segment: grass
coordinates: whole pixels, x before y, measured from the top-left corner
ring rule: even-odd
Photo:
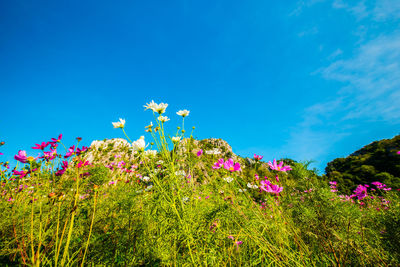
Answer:
[[[166,110],[154,103],[151,107],[157,124],[147,128],[157,152],[146,148],[143,138],[133,142],[115,139],[95,142],[88,150],[81,152],[74,147],[70,156],[64,159],[58,152],[52,157],[33,159],[28,157],[23,167],[27,175],[2,171],[0,206],[0,263],[4,266],[18,265],[39,266],[84,266],[113,265],[136,266],[140,265],[217,266],[288,266],[365,265],[388,266],[400,264],[400,211],[398,191],[374,190],[370,187],[364,198],[341,196],[331,188],[329,183],[308,169],[308,164],[285,161],[283,166],[290,166],[292,170],[280,172],[261,160],[247,159],[236,156],[224,142],[217,139],[199,141],[185,136],[184,123],[172,139],[167,136],[164,127],[167,123],[156,118]],[[220,157],[226,162],[230,158],[240,165],[240,170],[229,170],[229,165],[213,168]],[[61,137],[51,145],[61,151]],[[282,189],[279,193],[273,191],[268,183]],[[63,159],[69,164],[59,173]],[[124,123],[115,125],[125,133]]]

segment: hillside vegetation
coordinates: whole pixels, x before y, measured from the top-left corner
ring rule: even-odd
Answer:
[[[339,185],[339,190],[343,192],[348,193],[355,189],[358,184],[368,184],[372,182],[378,181],[385,184],[389,187],[400,188],[400,162],[398,153],[400,146],[400,134],[391,139],[385,139],[371,143],[358,150],[345,158],[338,158],[328,163],[325,171],[329,179],[337,181]]]

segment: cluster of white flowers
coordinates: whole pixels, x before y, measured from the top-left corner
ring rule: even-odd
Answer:
[[[152,99],[152,101],[144,106],[145,108],[145,110],[150,109],[154,112],[161,114],[165,113],[165,111],[168,106],[169,105],[164,103],[156,104]]]
[[[119,122],[112,122],[113,127],[116,128],[124,128],[125,123],[125,119],[121,119],[120,117]]]
[[[233,178],[228,176],[228,177],[223,178],[223,180],[224,180],[229,183],[233,181],[234,179]]]
[[[207,154],[211,154],[216,155],[221,154],[221,152],[218,148],[214,148],[211,150],[206,150],[205,153]]]
[[[146,150],[145,152],[144,150],[144,154],[149,157],[155,157],[157,153],[157,150]]]
[[[186,202],[190,199],[187,197],[183,197],[182,200],[184,202]]]
[[[242,193],[247,191],[247,189],[239,189],[238,192]]]
[[[110,146],[109,145],[109,144],[113,144],[113,147],[116,148],[122,148],[127,146],[129,147],[131,146],[129,142],[126,140],[121,138],[118,138],[114,139],[109,139],[102,141],[100,141],[96,140],[91,143],[90,148],[98,150],[99,148],[104,149],[105,149]]]
[[[176,176],[180,176],[185,177],[186,175],[185,171],[183,170],[178,170],[180,171],[176,171],[175,174]]]
[[[145,147],[145,145],[144,136],[141,136],[140,138],[132,143],[132,148],[134,152],[139,151],[143,151]]]
[[[258,189],[259,187],[257,185],[249,183],[247,183],[247,187],[251,189]]]

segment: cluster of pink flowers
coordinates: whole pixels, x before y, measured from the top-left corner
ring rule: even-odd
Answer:
[[[214,169],[218,169],[222,168],[222,167],[231,172],[237,171],[241,171],[241,168],[240,163],[234,163],[233,159],[231,159],[231,158],[226,161],[225,162],[223,158],[222,158],[217,161],[217,163],[216,161],[212,167]]]
[[[131,169],[125,168],[126,163],[122,160],[118,162],[112,162],[108,165],[104,166],[106,167],[113,171],[113,170],[118,169],[122,171],[123,172],[130,173],[134,171],[138,166],[137,165],[133,165],[129,168]],[[115,158],[121,158],[121,156],[120,155],[116,155]]]
[[[376,186],[378,190],[379,189],[386,191],[390,191],[391,189],[392,188],[388,188],[386,184],[382,184],[382,183],[375,181],[377,182],[372,182],[371,184]]]
[[[260,185],[261,183],[260,189],[267,192],[271,193],[276,194],[278,195],[283,189],[283,187],[281,187],[278,185],[273,184],[268,180],[267,179],[260,182]]]
[[[337,188],[337,182],[335,181],[330,181],[329,184],[330,184],[331,192],[337,192],[338,191]]]
[[[273,170],[284,172],[286,172],[292,170],[290,166],[289,165],[283,166],[284,162],[282,160],[278,165],[277,162],[274,158],[273,163],[269,162],[268,164],[272,171]]]

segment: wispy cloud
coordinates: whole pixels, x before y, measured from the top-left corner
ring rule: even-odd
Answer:
[[[314,35],[318,33],[318,28],[315,26],[309,29],[305,29],[307,30],[302,31],[299,33],[298,34],[299,37],[302,37],[310,35]]]
[[[332,5],[333,8],[340,9],[344,9],[352,14],[359,20],[363,19],[368,18],[372,19],[376,21],[383,21],[392,19],[396,19],[400,18],[400,1],[396,0],[392,0],[362,1],[355,1],[335,0]]]
[[[388,123],[398,123],[400,118],[400,31],[386,32],[378,36],[368,33],[369,28],[361,25],[374,25],[386,20],[400,19],[400,0],[384,0],[366,4],[366,1],[356,2],[335,0],[331,6],[336,9],[342,9],[356,17],[355,30],[355,35],[361,39],[353,45],[351,57],[344,57],[343,49],[338,49],[326,58],[329,63],[312,73],[318,75],[328,81],[334,81],[342,84],[330,97],[305,109],[303,113],[303,120],[294,127],[284,149],[289,147],[299,158],[310,159],[323,159],[326,152],[365,123],[383,122]],[[357,35],[357,29],[363,29],[363,34]],[[302,3],[301,8],[305,8],[306,4]]]
[[[342,82],[346,85],[338,93],[338,97],[344,99],[341,109],[348,111],[343,119],[365,118],[379,120],[391,120],[400,118],[400,108],[398,95],[396,92],[400,90],[400,33],[396,32],[388,36],[381,36],[362,45],[354,57],[346,60],[339,60],[335,61],[328,66],[319,70],[323,77],[328,80],[334,80]]]

